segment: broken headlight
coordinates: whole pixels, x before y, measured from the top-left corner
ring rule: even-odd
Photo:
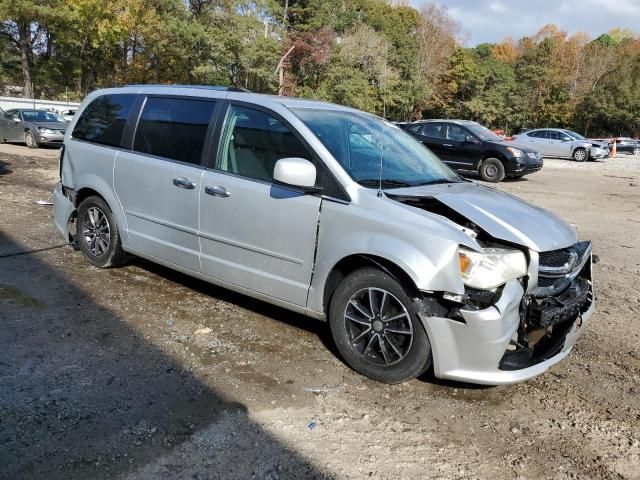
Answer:
[[[464,284],[470,287],[483,290],[490,290],[503,284],[509,280],[519,278],[527,274],[527,264],[525,254],[517,250],[497,248],[485,248],[480,252],[461,247],[458,249],[460,271]]]

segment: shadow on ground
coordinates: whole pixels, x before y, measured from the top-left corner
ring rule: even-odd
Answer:
[[[252,421],[243,405],[219,394],[174,359],[142,337],[107,307],[94,301],[75,280],[42,260],[43,254],[0,258],[0,431],[0,478],[92,479],[133,477],[138,478],[318,478],[324,475]],[[183,463],[190,466],[188,472],[160,458],[178,451],[186,443],[199,445],[200,458],[186,458]],[[26,248],[0,230],[0,255]],[[274,316],[283,321],[290,316]]]
[[[332,339],[328,323],[305,316],[268,303],[206,282],[173,270],[138,257],[131,259],[131,264],[151,273],[203,294],[231,304],[296,328],[307,331],[315,335],[331,353],[339,358],[339,353]]]
[[[5,175],[6,175],[13,172],[6,167],[10,164],[2,160],[0,160],[0,176]]]

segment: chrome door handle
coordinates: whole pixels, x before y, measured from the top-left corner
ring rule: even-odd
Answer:
[[[451,144],[443,144],[444,147],[453,147],[453,145]]]
[[[195,189],[196,185],[195,182],[192,181],[184,177],[173,178],[173,184],[178,187],[188,189]]]
[[[213,196],[226,198],[230,196],[231,194],[225,187],[221,186],[206,186],[205,189],[205,193]]]

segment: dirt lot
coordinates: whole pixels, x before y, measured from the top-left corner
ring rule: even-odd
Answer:
[[[497,186],[553,210],[577,226],[582,237],[592,239],[601,262],[594,267],[599,306],[590,328],[570,357],[540,378],[516,386],[487,388],[438,381],[429,376],[398,386],[380,385],[351,372],[337,357],[324,324],[209,285],[140,260],[122,269],[102,270],[90,267],[70,246],[12,257],[7,254],[59,245],[61,240],[52,224],[52,207],[35,205],[35,200],[48,200],[57,175],[57,151],[5,145],[0,150],[0,478],[77,479],[151,479],[426,478],[640,478],[640,249],[640,158],[626,157],[584,164],[549,159],[541,173]]]

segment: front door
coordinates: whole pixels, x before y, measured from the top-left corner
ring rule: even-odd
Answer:
[[[200,249],[198,233],[198,209],[199,195],[204,169],[202,163],[209,126],[215,109],[215,101],[197,99],[149,96],[145,101],[135,133],[132,151],[119,151],[116,158],[115,175],[115,189],[125,212],[131,246],[134,250],[194,271],[200,271]]]
[[[274,114],[264,110],[233,103],[227,109],[214,169],[205,172],[199,187],[200,197],[201,260],[204,273],[227,283],[300,306],[305,306],[312,273],[321,200],[318,195],[306,195],[299,191],[273,184],[273,172],[276,161],[281,158],[298,157],[314,161],[314,157],[287,124]]]
[[[562,132],[554,131],[549,131],[550,140],[549,138],[550,146],[551,156],[564,157],[570,157],[572,152],[572,145],[571,138],[567,135]]]
[[[477,170],[477,164],[482,155],[482,145],[466,128],[453,124],[448,124],[445,138],[443,160],[451,167],[455,169],[471,171]]]

